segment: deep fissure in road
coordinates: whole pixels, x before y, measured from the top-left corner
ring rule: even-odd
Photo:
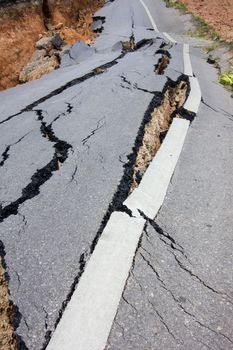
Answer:
[[[55,118],[52,123],[48,124],[44,121],[43,110],[35,110],[37,117],[37,119],[40,123],[40,129],[42,137],[46,138],[49,142],[53,143],[54,153],[53,157],[50,162],[40,169],[35,172],[31,178],[31,181],[22,191],[21,197],[4,208],[0,207],[0,223],[2,221],[11,215],[17,215],[19,206],[26,201],[36,196],[40,193],[40,187],[51,178],[54,172],[58,170],[68,157],[69,151],[72,147],[71,145],[64,141],[59,139],[54,133],[52,126],[53,122],[57,120],[62,115],[66,115],[63,113]],[[0,343],[0,348],[5,350],[18,349],[27,350],[26,346],[22,340],[15,331],[22,317],[17,307],[12,302],[9,297],[8,284],[6,276],[6,265],[4,260],[5,252],[3,244],[0,240],[0,334],[1,338]],[[11,146],[16,144],[22,140],[27,134],[26,134],[15,143],[6,147],[5,152],[4,150],[3,166],[8,157],[8,152]],[[67,108],[66,113],[71,114],[73,106],[67,102]]]
[[[82,77],[74,79],[66,84],[28,106],[18,113],[9,117],[0,123],[3,123],[25,112],[32,111],[36,113],[37,119],[40,123],[40,130],[42,137],[46,138],[49,142],[53,143],[53,148],[55,149],[53,157],[50,162],[33,174],[31,178],[31,182],[23,189],[20,197],[15,201],[4,207],[0,207],[0,222],[12,215],[17,215],[19,206],[26,201],[32,199],[40,193],[40,187],[50,179],[54,172],[58,171],[67,158],[70,150],[72,146],[57,137],[54,133],[52,126],[53,123],[65,113],[59,115],[48,125],[44,120],[44,111],[40,109],[33,109],[43,102],[71,87],[97,75],[103,73],[108,69],[117,64],[119,59],[121,59],[129,52],[133,52],[153,43],[153,40],[143,40],[136,44],[135,44],[133,34],[128,41],[122,43],[122,51],[118,58],[101,66]],[[15,341],[15,349],[27,349],[25,344],[16,332],[19,322],[15,322],[15,320],[21,321],[22,316],[17,308],[18,307],[12,304],[9,294],[7,281],[5,279],[5,284],[1,286],[6,293],[6,303],[9,309],[13,305],[11,316],[8,319],[8,326],[12,331],[12,333],[8,333],[7,341],[10,343]],[[58,323],[63,311],[71,297],[75,288],[84,269],[87,260],[94,248],[100,233],[97,233],[96,237],[91,247],[89,252],[84,253],[80,258],[79,268],[79,272],[72,285],[66,299],[63,303],[57,323]],[[9,155],[9,151],[11,147],[22,140],[27,134],[13,144],[6,146],[5,150],[2,155],[2,162],[1,166],[3,166]],[[43,348],[45,348],[50,339],[51,331],[47,330],[45,337],[45,343]],[[73,108],[72,104],[68,103],[66,113],[71,113]],[[5,263],[2,266],[4,275],[5,273]]]
[[[131,193],[139,184],[150,162],[153,158],[160,147],[162,139],[168,130],[170,124],[172,119],[173,113],[176,112],[183,106],[186,99],[187,87],[187,83],[184,81],[180,81],[176,87],[170,87],[165,91],[164,98],[160,106],[156,107],[151,114],[151,118],[149,122],[145,125],[144,131],[144,135],[142,143],[138,151],[136,160],[134,168],[133,178],[130,190]]]
[[[19,113],[8,118],[1,122],[1,124],[20,114],[27,111],[32,111],[36,112],[38,119],[41,123],[40,129],[43,137],[47,137],[49,141],[53,142],[55,150],[52,160],[42,168],[32,175],[30,183],[23,189],[20,197],[15,201],[4,207],[0,207],[0,223],[11,215],[17,215],[19,205],[36,196],[40,193],[40,188],[44,183],[48,181],[54,172],[59,169],[61,163],[64,163],[68,156],[68,151],[72,146],[56,137],[52,129],[52,123],[48,125],[44,122],[43,111],[40,109],[35,110],[34,108],[43,102],[58,94],[62,93],[63,91],[72,86],[80,83],[98,74],[102,74],[102,70],[98,73],[94,70],[82,77],[75,79],[40,99],[29,105]],[[153,43],[153,40],[143,40],[136,44],[135,45],[133,34],[129,40],[130,45],[124,48],[120,56],[116,59],[101,66],[104,70],[117,64],[119,59],[123,58],[128,52],[136,51],[146,45]],[[68,104],[68,110],[70,110],[70,106]]]
[[[87,261],[93,252],[104,229],[113,211],[121,211],[131,215],[130,210],[122,204],[132,190],[139,185],[141,178],[138,173],[144,173],[156,152],[160,146],[173,119],[177,114],[181,117],[187,118],[182,108],[188,95],[188,78],[182,75],[176,82],[169,80],[165,86],[163,92],[155,92],[150,104],[144,116],[136,138],[132,153],[127,156],[128,161],[124,165],[124,174],[105,215],[98,231],[91,245],[90,249],[81,255],[79,263],[79,270],[76,276],[68,294],[61,307],[58,318],[55,325],[56,328],[64,312],[66,307],[70,300],[84,271]],[[52,331],[48,330],[45,339],[44,347],[40,350],[45,350],[51,336]],[[127,82],[124,76],[121,78]]]
[[[100,227],[91,245],[90,249],[80,256],[79,269],[74,281],[66,298],[63,302],[55,327],[58,323],[74,291],[85,268],[86,262],[94,250],[100,236],[112,212],[116,210],[126,212],[130,215],[129,210],[122,204],[132,190],[139,184],[144,173],[159,147],[168,129],[173,117],[179,112],[180,116],[183,114],[182,108],[188,91],[188,85],[186,77],[182,76],[175,82],[168,80],[164,88],[163,92],[148,91],[135,85],[132,87],[134,88],[153,95],[151,102],[144,116],[131,154],[127,156],[128,161],[124,165],[124,175],[110,204],[106,214],[103,219]],[[62,163],[67,159],[69,150],[73,147],[66,142],[59,139],[54,133],[52,125],[61,115],[57,116],[49,125],[44,120],[43,111],[40,109],[33,109],[43,102],[71,87],[84,81],[98,74],[102,74],[109,68],[117,64],[119,59],[121,59],[129,52],[135,51],[147,45],[153,44],[154,40],[143,40],[135,45],[133,34],[127,42],[122,43],[122,52],[118,58],[101,66],[82,77],[73,80],[53,91],[47,95],[29,105],[18,113],[9,117],[0,123],[5,122],[24,112],[30,111],[34,111],[40,124],[41,135],[49,141],[53,143],[54,155],[50,162],[40,169],[31,177],[31,181],[22,191],[21,197],[0,210],[0,223],[9,216],[18,214],[19,205],[36,196],[40,193],[40,188],[45,182],[49,180],[55,171],[59,170]],[[45,349],[50,339],[51,334],[51,330],[47,330],[43,349]],[[73,107],[67,102],[67,113],[71,113]],[[9,147],[7,147],[4,154],[3,161],[7,159]],[[130,84],[125,77],[121,77],[123,81]],[[20,339],[16,333],[16,338],[19,343]]]

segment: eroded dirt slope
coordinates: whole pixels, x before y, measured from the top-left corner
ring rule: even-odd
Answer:
[[[0,90],[15,86],[19,83],[19,75],[23,67],[27,64],[35,50],[35,44],[41,36],[46,36],[57,32],[67,44],[72,44],[78,40],[82,40],[88,43],[94,39],[95,35],[91,29],[92,19],[93,14],[102,4],[103,0],[66,0],[62,1],[56,0],[31,0],[17,3],[12,1],[0,2]]]

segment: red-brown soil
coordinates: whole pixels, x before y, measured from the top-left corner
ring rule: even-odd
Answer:
[[[219,33],[224,40],[229,41],[233,41],[233,0],[182,0],[181,2],[185,3],[189,9],[194,15],[202,17],[205,21],[213,27],[215,31]]]
[[[88,43],[92,42],[96,35],[91,29],[92,20],[92,16],[103,3],[103,0],[44,0],[38,1],[32,0],[29,2],[10,5],[0,7],[0,90],[15,86],[19,83],[19,74],[22,69],[29,61],[35,49],[35,44],[38,40],[40,34],[47,35],[50,29],[59,24],[59,28],[57,31],[67,44],[72,44],[78,40],[82,40]],[[47,4],[45,9],[43,4]]]

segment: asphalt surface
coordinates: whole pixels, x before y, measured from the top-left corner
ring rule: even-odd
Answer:
[[[102,33],[91,48],[76,44],[62,62],[62,67],[39,80],[0,93],[0,171],[1,185],[0,236],[4,246],[6,268],[9,278],[10,298],[17,308],[17,333],[22,342],[21,349],[39,350],[45,347],[89,257],[110,211],[118,208],[128,193],[132,159],[135,155],[135,141],[151,102],[156,97],[161,98],[162,92],[169,78],[175,81],[183,74],[182,44],[167,48],[172,56],[165,75],[154,75],[154,66],[161,56],[157,51],[164,39],[162,35],[151,30],[151,23],[138,0],[116,0],[107,4],[95,15],[105,17]],[[208,106],[203,103],[191,128],[164,205],[155,221],[164,231],[164,235],[157,232],[153,223],[149,223],[136,256],[109,339],[107,349],[225,349],[233,349],[232,320],[232,219],[230,215],[232,204],[232,165],[230,161],[232,152],[232,100],[218,83],[215,70],[207,64],[199,49],[192,49],[192,63],[201,85],[204,101]],[[173,10],[166,9],[162,2],[153,2],[148,0],[147,3],[161,31],[175,32],[179,38],[190,25],[188,16],[184,19]],[[122,50],[122,42],[128,42],[133,33],[138,46],[132,51]],[[171,244],[173,237],[177,244]]]
[[[123,202],[128,193],[130,175],[122,180],[125,171],[125,163],[130,164],[136,139],[148,107],[155,94],[160,96],[168,77],[154,75],[154,66],[162,55],[156,53],[163,41],[152,31],[147,29],[151,24],[138,1],[116,1],[107,4],[100,14],[105,17],[104,30],[91,49],[78,44],[73,48],[69,59],[65,56],[62,68],[36,81],[0,93],[1,109],[0,129],[1,141],[0,151],[1,157],[0,169],[1,185],[0,237],[6,253],[5,257],[6,271],[9,277],[9,288],[10,298],[17,310],[16,320],[17,334],[21,341],[21,348],[41,350],[46,344],[74,288],[101,231],[102,222],[107,213]],[[145,40],[131,52],[123,51],[121,41],[128,41],[134,32],[136,43]],[[170,71],[170,77],[175,80],[182,74],[182,61],[174,59],[173,67]],[[92,69],[102,66],[101,75]],[[144,41],[151,38],[155,41]]]
[[[233,168],[231,159],[233,147],[232,133],[233,129],[232,98],[217,82],[218,78],[216,70],[206,63],[206,56],[198,49],[192,48],[191,59],[194,72],[200,83],[203,99],[196,118],[191,125],[184,147],[163,206],[154,221],[148,221],[133,265],[131,269],[106,348],[110,350],[127,349],[169,349],[210,350],[221,349],[227,350],[233,348],[233,333],[232,329],[233,307],[232,282],[233,284],[232,261],[233,256],[232,181]]]

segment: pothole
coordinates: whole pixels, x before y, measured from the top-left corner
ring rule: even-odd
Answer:
[[[187,89],[187,83],[184,81],[180,81],[177,86],[173,87],[169,87],[166,89],[162,103],[157,107],[155,108],[151,114],[150,119],[146,124],[144,128],[144,134],[143,138],[142,143],[138,151],[134,167],[133,174],[132,182],[130,190],[130,193],[138,186],[149,164],[153,158],[160,147],[161,146],[161,142],[165,135],[168,130],[170,124],[174,115],[184,104],[186,99]]]

